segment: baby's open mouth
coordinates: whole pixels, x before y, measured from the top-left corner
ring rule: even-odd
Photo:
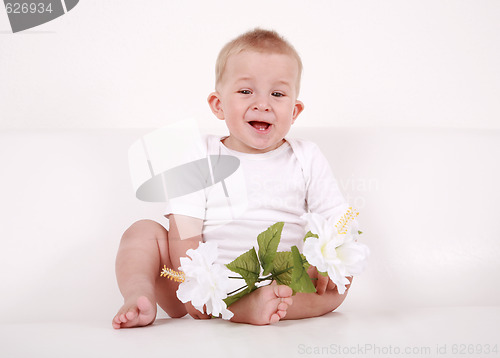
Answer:
[[[270,125],[269,123],[257,121],[250,121],[249,124],[256,129],[262,131],[264,131],[268,129]]]

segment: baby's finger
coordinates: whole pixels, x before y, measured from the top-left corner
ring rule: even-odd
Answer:
[[[331,279],[328,281],[327,290],[331,290],[335,289],[336,285]]]
[[[317,278],[318,274],[317,268],[314,266],[310,266],[307,271],[308,274],[311,279],[313,279]],[[315,280],[314,283],[315,284],[316,284]]]
[[[211,317],[207,315],[206,316],[206,311],[202,313],[203,312],[198,311],[191,303],[192,302],[187,302],[185,305],[186,309],[190,316],[194,318],[195,319],[206,319]]]
[[[200,313],[200,319],[209,319],[213,316],[207,314],[206,305],[204,305],[203,308],[203,313]]]
[[[208,315],[200,312],[198,311],[197,311],[195,312],[190,313],[191,316],[196,319],[209,319],[212,317]]]
[[[316,286],[317,293],[320,295],[324,294],[326,292],[327,286],[329,282],[329,278],[328,276],[324,276],[320,274],[318,274],[318,278]]]

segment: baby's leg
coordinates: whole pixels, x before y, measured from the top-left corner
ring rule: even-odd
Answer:
[[[245,296],[230,306],[229,309],[235,314],[231,320],[234,322],[247,323],[257,325],[265,325],[275,323],[284,318],[289,305],[292,305],[292,290],[290,287],[273,283],[272,285],[264,286]]]
[[[156,304],[159,303],[171,317],[179,317],[186,314],[184,306],[177,298],[175,294],[178,284],[167,279],[160,277],[160,268],[165,264],[171,268],[168,246],[168,232],[158,223],[148,220],[142,220],[135,223],[123,234],[117,256],[116,263],[116,274],[119,288],[124,298],[124,304],[114,318],[112,323],[114,328],[119,328],[143,326],[153,323],[156,317]]]

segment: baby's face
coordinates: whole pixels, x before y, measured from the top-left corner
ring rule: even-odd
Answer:
[[[231,135],[223,142],[227,147],[241,152],[252,153],[261,153],[273,150],[281,145],[292,124],[303,109],[303,105],[297,98],[298,63],[293,57],[282,54],[273,54],[250,51],[244,51],[229,57],[226,66],[222,80],[218,87],[218,91],[209,96],[209,102],[213,111],[219,119],[225,120]]]

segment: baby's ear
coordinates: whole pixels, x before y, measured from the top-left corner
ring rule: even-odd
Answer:
[[[220,94],[217,92],[214,92],[210,93],[207,99],[209,105],[212,111],[218,119],[223,120],[225,119],[221,101],[220,98]]]
[[[304,104],[300,101],[297,100],[294,107],[292,117],[292,123],[294,123],[299,114],[304,110]]]

